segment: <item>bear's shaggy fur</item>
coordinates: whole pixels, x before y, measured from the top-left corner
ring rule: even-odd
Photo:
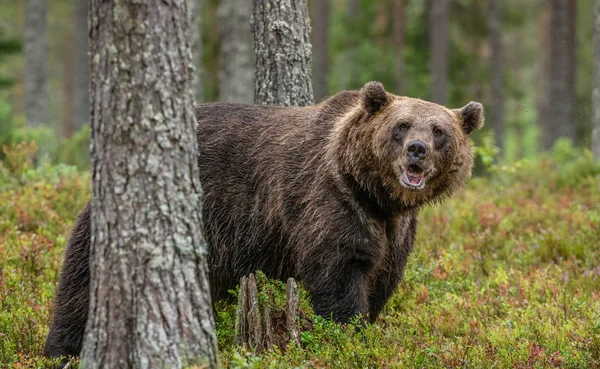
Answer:
[[[470,176],[473,163],[472,148],[467,135],[484,124],[482,104],[472,102],[461,109],[452,110],[426,101],[388,94],[379,82],[366,83],[361,91],[344,91],[310,107],[277,107],[222,103],[202,104],[197,107],[199,160],[201,182],[204,190],[203,207],[204,232],[209,246],[210,283],[213,300],[224,298],[244,275],[261,269],[270,278],[284,279],[294,277],[302,281],[309,292],[316,313],[343,322],[358,314],[374,321],[399,283],[415,238],[418,212],[423,205],[441,201],[462,186]],[[46,344],[46,355],[77,355],[81,348],[89,301],[89,279],[90,209],[89,205],[81,213],[69,241],[55,301],[55,314]]]

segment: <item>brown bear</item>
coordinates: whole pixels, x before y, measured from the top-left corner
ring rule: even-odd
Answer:
[[[343,91],[314,106],[302,107],[282,107],[221,103],[201,104],[196,109],[200,175],[203,188],[203,229],[208,243],[211,292],[214,301],[225,297],[244,275],[261,269],[269,278],[283,279],[294,277],[302,281],[309,293],[316,313],[342,323],[359,314],[374,321],[397,286],[414,242],[419,209],[428,204],[441,201],[463,185],[470,176],[473,163],[472,148],[467,135],[483,125],[483,106],[475,101],[455,111],[430,102],[388,94],[380,83],[370,82],[359,91]],[[89,283],[90,209],[89,204],[79,216],[68,245],[55,301],[55,312],[45,349],[48,356],[77,355],[81,349],[89,302]]]

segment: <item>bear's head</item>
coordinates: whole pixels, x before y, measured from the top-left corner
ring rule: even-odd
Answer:
[[[467,135],[483,126],[483,104],[471,102],[459,109],[449,109],[443,106],[418,99],[398,96],[386,92],[379,82],[370,82],[365,85],[354,100],[354,108],[340,120],[333,137],[336,149],[338,174],[359,201],[382,213],[394,212],[418,207],[425,204],[440,201],[464,185],[471,174],[473,163],[473,148]]]

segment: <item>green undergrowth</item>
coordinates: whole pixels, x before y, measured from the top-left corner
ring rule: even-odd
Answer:
[[[305,324],[298,344],[291,344],[254,354],[234,344],[235,306],[219,303],[216,315],[222,367],[238,368],[600,368],[600,167],[594,163],[590,154],[559,144],[551,155],[506,166],[490,165],[487,177],[473,178],[466,189],[441,205],[425,209],[422,213],[415,249],[408,262],[404,279],[376,323],[357,330],[354,324],[340,325],[311,315],[306,294],[302,298]],[[41,357],[64,249],[74,218],[90,196],[90,176],[66,165],[35,167],[27,162],[29,146],[8,150],[0,168],[0,368],[35,368],[49,365]],[[276,306],[282,306],[285,286],[283,282],[262,282],[270,288]]]

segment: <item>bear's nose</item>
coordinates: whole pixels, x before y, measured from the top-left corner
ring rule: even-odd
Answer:
[[[428,149],[425,143],[421,141],[417,140],[418,141],[413,141],[408,144],[407,151],[407,156],[412,159],[417,160],[422,160],[426,158],[428,154]]]

